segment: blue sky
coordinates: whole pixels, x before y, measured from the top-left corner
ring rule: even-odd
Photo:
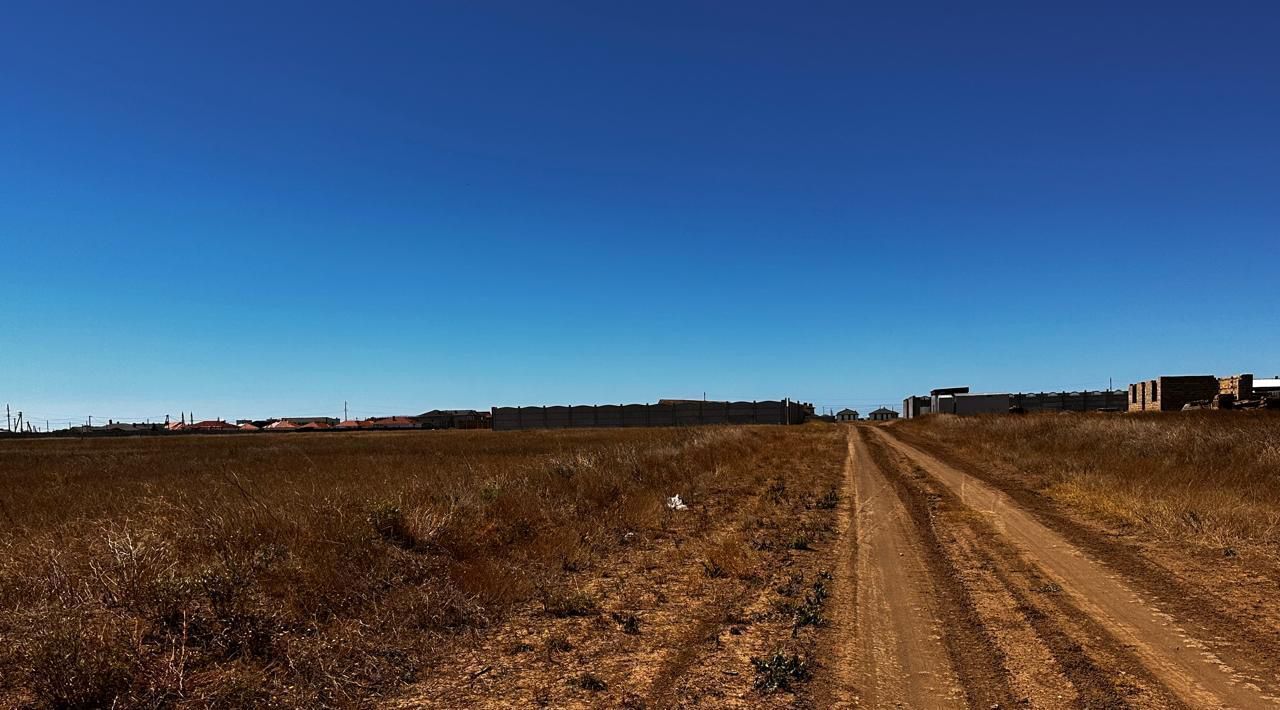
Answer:
[[[7,2],[0,41],[0,398],[40,419],[203,417],[338,414],[345,399],[356,416],[499,404],[598,403],[689,396],[752,399],[790,395],[824,405],[870,407],[939,385],[968,384],[979,390],[1079,389],[1161,374],[1280,370],[1276,269],[1280,256],[1280,4],[1254,3],[665,3],[113,3]]]

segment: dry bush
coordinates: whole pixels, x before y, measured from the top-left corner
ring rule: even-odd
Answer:
[[[449,636],[495,623],[512,605],[544,599],[550,613],[595,613],[589,599],[575,597],[570,576],[614,552],[630,533],[659,528],[668,514],[662,501],[677,492],[690,501],[754,481],[742,473],[766,444],[749,429],[725,427],[693,430],[663,429],[501,433],[461,432],[0,441],[0,693],[0,706],[115,707],[183,705],[366,706],[419,676]]]
[[[1270,555],[1280,555],[1280,417],[1268,412],[1189,412],[1147,415],[1052,415],[971,417],[933,416],[903,422],[894,429],[914,439],[937,443],[978,464],[994,463],[1027,477],[1031,485],[1054,498],[1115,523],[1141,530],[1158,538],[1228,549],[1250,547]]]

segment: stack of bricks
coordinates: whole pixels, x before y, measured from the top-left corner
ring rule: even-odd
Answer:
[[[1253,399],[1253,374],[1245,373],[1218,379],[1218,394],[1225,395],[1231,395],[1235,401],[1249,400]]]

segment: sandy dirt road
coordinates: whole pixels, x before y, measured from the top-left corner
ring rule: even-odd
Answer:
[[[968,590],[968,598],[988,632],[992,652],[1003,654],[1007,687],[1027,705],[1054,706],[1055,698],[1068,706],[1166,707],[1170,706],[1251,708],[1280,706],[1270,691],[1276,680],[1229,667],[1181,627],[1176,619],[1147,603],[1124,580],[1039,521],[1002,492],[894,437],[888,428],[865,427],[870,443],[893,457],[890,475],[900,480],[899,493],[909,498],[912,490],[935,498],[943,509],[950,505],[952,524],[934,509],[927,524],[942,533],[938,538]],[[1006,595],[1018,609],[1029,607],[1035,612],[1001,618],[991,603]],[[1043,650],[1046,671],[1040,681],[1033,680],[1037,647]],[[912,595],[892,601],[909,610],[918,603]],[[1050,603],[1036,592],[1047,589],[1056,592]],[[1058,690],[1037,696],[1031,688],[1052,688]],[[1036,580],[1031,585],[1018,582],[1018,576]],[[966,566],[966,555],[978,564]]]
[[[963,698],[942,638],[943,632],[935,600],[936,594],[910,515],[854,431],[850,432],[845,470],[846,486],[852,520],[845,544],[848,555],[841,565],[851,583],[849,591],[842,589],[837,600],[837,622],[844,633],[829,701],[830,706],[941,708],[955,707]]]

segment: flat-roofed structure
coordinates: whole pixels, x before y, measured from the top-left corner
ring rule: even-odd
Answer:
[[[1255,397],[1264,398],[1280,398],[1280,376],[1273,378],[1254,379],[1252,387],[1253,393]]]

